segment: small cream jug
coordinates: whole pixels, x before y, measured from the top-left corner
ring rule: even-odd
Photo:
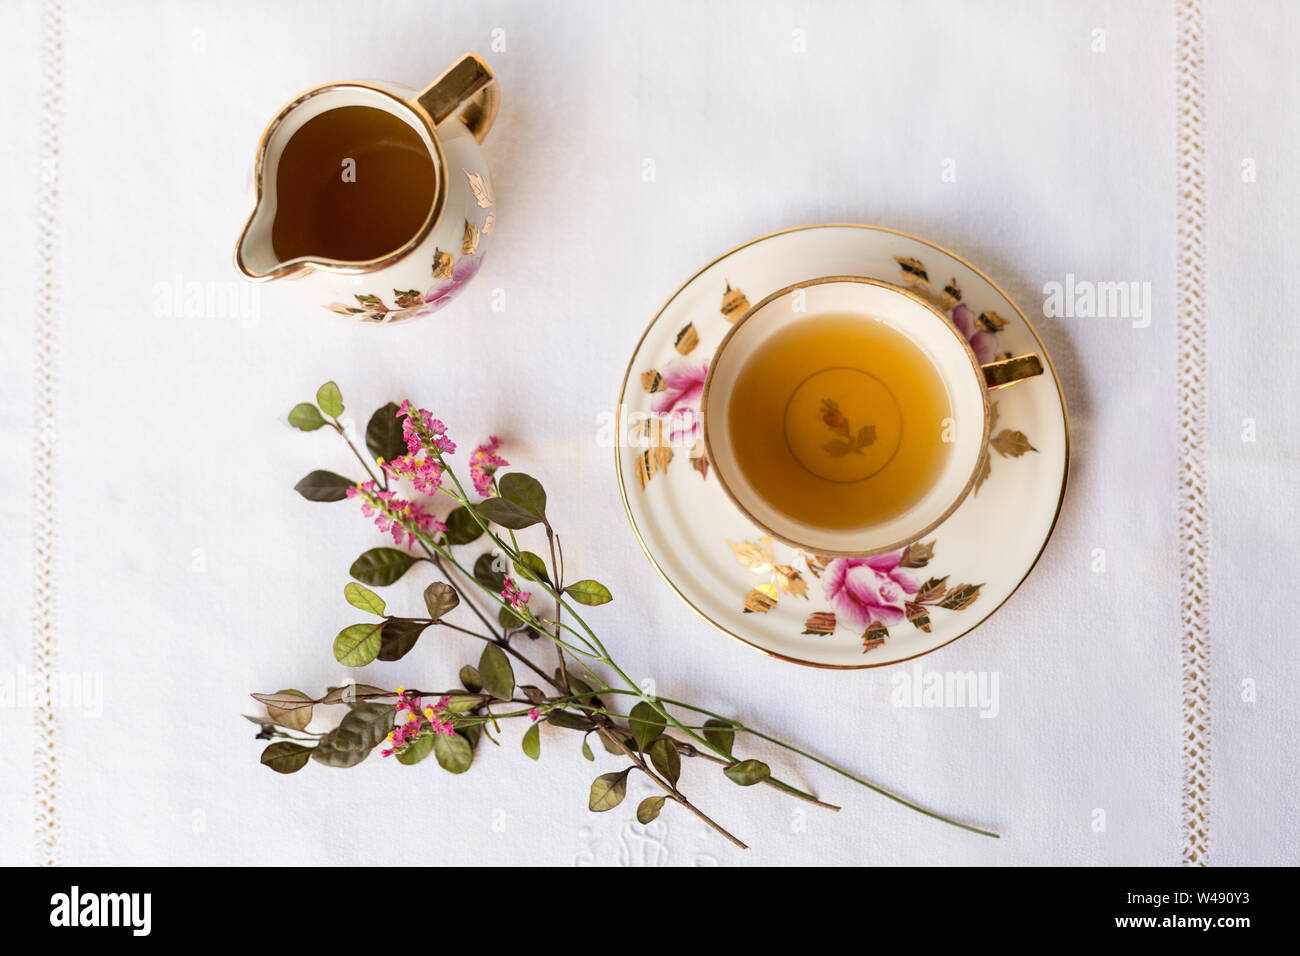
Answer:
[[[492,72],[481,58],[471,52],[422,92],[398,84],[363,81],[332,83],[308,90],[284,106],[262,134],[256,158],[256,206],[238,241],[234,255],[237,270],[252,282],[291,278],[306,301],[362,323],[387,324],[433,313],[451,300],[477,272],[495,225],[495,200],[485,159],[480,144],[490,129],[498,109],[499,89]],[[277,208],[277,171],[288,144],[305,125],[325,113],[343,107],[363,107],[387,112],[409,126],[428,150],[433,166],[432,203],[422,225],[402,246],[375,259],[349,260],[303,255],[281,259],[273,241]],[[329,215],[326,208],[313,215]]]

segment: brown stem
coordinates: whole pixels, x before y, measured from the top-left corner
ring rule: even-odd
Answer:
[[[659,777],[645,762],[641,756],[627,747],[620,735],[614,733],[608,726],[609,721],[602,716],[592,716],[598,731],[617,746],[632,762],[638,768],[667,793],[669,797],[692,813],[703,822],[715,830],[740,849],[748,849],[748,846],[695,806],[670,782]]]

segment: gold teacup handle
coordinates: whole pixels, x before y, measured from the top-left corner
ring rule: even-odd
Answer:
[[[1026,379],[1043,374],[1044,368],[1040,358],[1034,354],[1028,354],[982,365],[982,370],[987,388],[991,390],[1005,387]]]
[[[430,116],[435,126],[439,126],[452,116],[459,116],[477,141],[482,141],[492,126],[499,108],[500,94],[493,72],[477,54],[469,53],[421,93],[417,102]]]

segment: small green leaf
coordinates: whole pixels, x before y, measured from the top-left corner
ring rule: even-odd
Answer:
[[[413,765],[425,759],[433,749],[437,735],[426,733],[405,746],[402,750],[395,754],[397,761],[404,765]]]
[[[449,772],[455,774],[462,773],[469,769],[473,758],[473,748],[467,739],[459,733],[449,736],[440,734],[434,735],[434,752],[439,765]]]
[[[389,461],[407,454],[408,450],[403,434],[401,423],[397,416],[400,407],[394,403],[388,403],[373,413],[367,425],[365,439],[367,448],[374,458]]]
[[[651,704],[645,701],[641,701],[632,708],[629,717],[629,725],[639,750],[645,751],[649,744],[657,738],[664,732],[666,725],[664,718]]]
[[[342,500],[347,497],[347,491],[354,486],[354,482],[347,478],[325,470],[314,470],[298,481],[294,488],[300,495],[308,500],[320,502],[330,502]]]
[[[591,786],[589,796],[589,809],[593,812],[605,812],[619,805],[626,796],[627,778],[631,768],[620,771],[603,774],[595,779]]]
[[[545,561],[538,555],[529,551],[521,551],[519,555],[520,561],[514,563],[515,570],[523,577],[531,581],[549,582]]]
[[[380,652],[384,622],[371,622],[353,625],[343,629],[336,637],[333,648],[336,659],[347,666],[356,667],[363,666],[373,661]]]
[[[594,725],[593,721],[586,717],[561,709],[554,709],[548,712],[546,719],[548,723],[561,728],[584,731],[589,731],[593,729]]]
[[[459,678],[463,686],[472,693],[476,693],[482,690],[483,684],[477,669],[470,665],[464,665],[459,672]]]
[[[301,770],[308,762],[311,756],[312,748],[288,741],[278,741],[265,748],[261,755],[261,763],[278,773],[287,774]]]
[[[534,760],[538,760],[540,756],[540,723],[533,723],[527,730],[524,735],[522,741],[522,748],[525,754]]]
[[[650,745],[648,752],[653,765],[660,774],[672,784],[676,785],[680,777],[681,763],[680,756],[675,742],[666,736],[661,736]]]
[[[521,472],[511,472],[500,479],[498,486],[500,496],[540,520],[544,517],[547,500],[546,494],[541,484],[534,478]]]
[[[381,644],[377,659],[384,661],[395,661],[401,659],[414,647],[422,633],[430,625],[421,621],[401,621],[389,620],[383,624]]]
[[[308,403],[300,403],[292,408],[288,416],[289,423],[294,427],[303,431],[313,431],[324,426],[326,422],[315,405]]]
[[[564,591],[581,604],[589,606],[598,606],[609,602],[613,599],[611,592],[603,585],[593,579],[585,579],[564,587]]]
[[[289,707],[275,706],[268,702],[267,707],[270,720],[279,725],[294,730],[303,730],[308,726],[313,716],[312,698],[297,689],[280,690],[274,697],[281,698],[292,698],[293,702]]]
[[[388,586],[400,579],[417,559],[405,552],[390,548],[381,547],[366,551],[353,562],[349,572],[353,578],[372,586]]]
[[[502,606],[498,612],[498,622],[503,629],[512,630],[523,627],[526,622],[515,612],[507,606]]]
[[[581,750],[583,757],[589,761],[594,762],[595,758],[592,750],[586,737],[584,736]]]
[[[475,694],[453,694],[448,696],[448,700],[445,708],[453,713],[466,713],[471,711],[481,703],[482,699]]]
[[[318,407],[327,415],[336,419],[343,414],[344,408],[339,388],[332,380],[319,387],[316,396]]]
[[[374,748],[384,741],[392,728],[395,711],[392,705],[369,703],[357,703],[347,713],[336,729],[322,737],[320,743],[311,753],[312,758],[328,766],[339,767],[350,767],[362,762]]]
[[[483,534],[483,528],[476,520],[471,512],[464,506],[458,506],[448,513],[445,522],[447,529],[444,536],[449,545],[459,545],[471,543]]]
[[[487,552],[479,556],[474,565],[473,576],[486,590],[499,594],[504,589],[504,571],[497,568],[497,558],[492,552]]]
[[[603,733],[598,733],[599,740],[606,751],[612,755],[621,756],[625,756],[624,752],[615,741],[611,739]],[[616,728],[612,731],[630,750],[635,748],[635,741],[620,728]]]
[[[423,595],[425,603],[431,618],[438,620],[455,608],[460,602],[459,595],[453,587],[445,582],[435,581],[426,588]]]
[[[748,759],[724,768],[725,775],[736,783],[742,786],[751,786],[770,778],[770,767],[761,761],[753,759]]]
[[[648,824],[658,817],[666,800],[665,795],[647,797],[639,803],[636,813],[636,819],[643,824]]]
[[[495,644],[487,644],[482,653],[478,667],[478,671],[483,683],[484,691],[500,699],[510,699],[513,695],[515,684],[515,676],[509,660],[504,651]]]
[[[374,592],[362,585],[355,582],[348,582],[344,589],[344,595],[347,602],[358,609],[372,613],[379,616],[384,616],[386,605],[382,598]]]
[[[730,756],[734,745],[735,732],[733,727],[729,722],[712,718],[705,721],[703,733],[707,741],[726,755]]]
[[[473,506],[476,512],[485,520],[512,530],[521,530],[541,522],[541,517],[504,498],[489,498]]]

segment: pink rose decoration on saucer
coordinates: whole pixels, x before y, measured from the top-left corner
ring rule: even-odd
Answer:
[[[669,362],[659,371],[664,388],[653,395],[652,406],[655,413],[661,415],[673,414],[670,426],[670,440],[675,443],[686,444],[694,443],[701,434],[700,411],[699,406],[708,369],[707,361],[680,357]]]
[[[969,342],[978,361],[982,364],[993,362],[995,354],[995,339],[993,333],[976,329],[975,317],[971,309],[964,303],[958,303],[952,313],[952,320],[954,324]]]
[[[833,604],[839,619],[864,629],[874,622],[889,627],[905,620],[905,603],[919,592],[919,584],[898,566],[904,552],[896,551],[876,556],[833,559],[827,566],[823,578],[826,596]]]
[[[483,260],[482,255],[466,255],[459,260],[453,269],[451,277],[445,281],[430,288],[424,296],[425,309],[420,311],[423,316],[437,311],[453,298],[476,274],[481,267]]]

